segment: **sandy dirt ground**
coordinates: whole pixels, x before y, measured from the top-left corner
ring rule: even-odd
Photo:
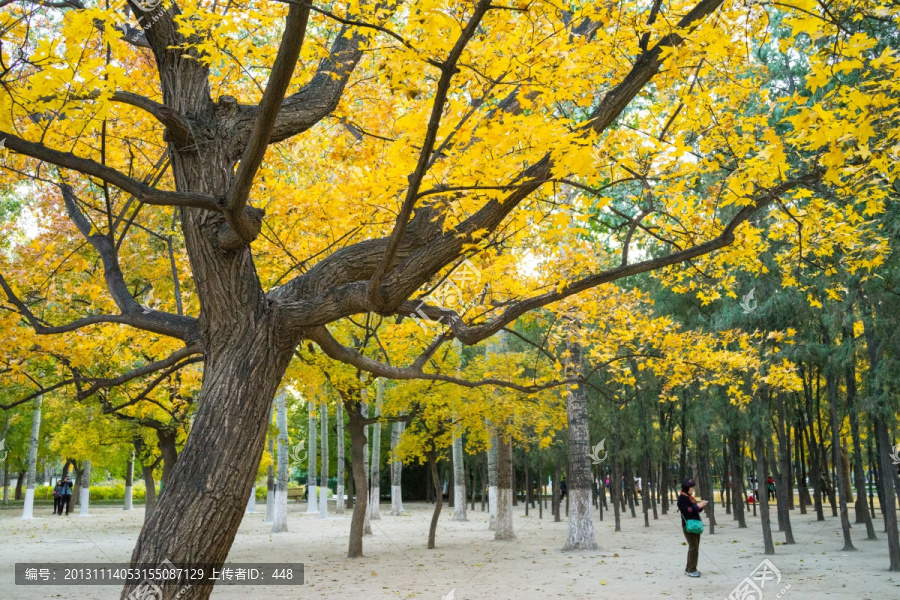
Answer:
[[[622,531],[615,534],[610,514],[601,522],[595,510],[594,522],[598,551],[562,552],[567,532],[566,519],[556,524],[545,510],[543,520],[524,516],[524,506],[514,508],[515,541],[497,542],[487,528],[487,513],[469,511],[469,522],[452,522],[446,506],[439,523],[436,550],[425,549],[432,506],[409,503],[405,515],[393,517],[384,512],[364,541],[365,558],[346,559],[349,513],[324,520],[305,514],[305,504],[289,504],[289,533],[273,534],[263,521],[265,506],[259,504],[259,512],[245,516],[229,555],[229,562],[305,562],[305,585],[286,587],[215,586],[212,599],[284,599],[373,600],[407,598],[435,600],[528,600],[542,598],[593,599],[647,599],[662,598],[723,600],[762,563],[763,557],[758,518],[748,517],[749,527],[743,530],[717,506],[721,524],[714,535],[703,534],[699,566],[703,577],[694,580],[683,575],[686,551],[677,514],[662,515],[647,528],[641,518],[622,517]],[[112,586],[27,587],[14,585],[15,562],[127,562],[143,520],[143,507],[127,512],[115,507],[96,507],[90,516],[53,516],[49,507],[36,508],[37,519],[21,520],[19,511],[0,510],[0,600],[55,598],[90,600],[118,599],[120,589]],[[865,541],[861,525],[852,530],[858,552],[843,553],[839,520],[827,515],[825,523],[795,511],[792,520],[797,545],[778,545],[771,564],[780,571],[781,583],[767,582],[762,600],[841,599],[866,600],[900,600],[900,574],[887,572],[887,545],[880,533],[878,542]]]

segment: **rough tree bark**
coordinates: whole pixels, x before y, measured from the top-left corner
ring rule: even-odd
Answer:
[[[566,399],[569,444],[568,461],[568,494],[572,499],[568,522],[568,536],[563,550],[593,550],[597,548],[594,536],[591,501],[592,491],[591,452],[586,392],[583,387],[577,384],[568,387]],[[573,340],[568,344],[569,368],[571,374],[582,372],[583,352],[581,345]]]
[[[351,465],[356,499],[353,506],[348,553],[349,558],[363,557],[363,538],[367,512],[368,488],[364,456],[364,451],[367,442],[365,429],[366,425],[359,403],[348,403],[346,407],[349,418],[347,426],[351,439]]]
[[[512,444],[510,439],[501,432],[497,437],[498,444],[497,455],[498,482],[497,489],[497,514],[495,536],[495,540],[507,540],[514,539],[512,500],[513,492],[513,475]]]

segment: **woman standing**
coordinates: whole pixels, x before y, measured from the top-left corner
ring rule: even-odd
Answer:
[[[683,532],[688,545],[688,554],[685,575],[692,577],[700,577],[701,573],[697,569],[700,539],[700,533],[702,529],[702,521],[699,513],[709,504],[705,499],[699,503],[695,501],[693,496],[695,484],[694,479],[688,478],[682,482],[682,488],[677,501],[677,505],[682,517]],[[689,531],[688,521],[700,521],[699,532]],[[691,524],[690,529],[694,530],[697,526]]]
[[[60,511],[61,507],[61,497],[62,483],[62,479],[58,479],[56,484],[53,490],[54,508],[54,514],[56,514]]]

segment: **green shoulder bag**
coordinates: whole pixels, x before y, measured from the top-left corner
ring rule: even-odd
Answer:
[[[695,519],[687,520],[682,513],[682,518],[685,524],[686,532],[693,534],[702,534],[704,530],[704,526],[702,520],[693,520]]]

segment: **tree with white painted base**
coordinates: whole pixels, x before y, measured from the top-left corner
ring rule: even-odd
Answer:
[[[35,489],[37,458],[39,442],[42,402],[42,397],[38,396],[34,401],[32,425],[29,447],[27,469],[27,486],[25,494],[22,517],[24,519],[29,519],[33,518],[33,508]]]
[[[82,480],[82,484],[80,492],[80,516],[89,516],[90,487],[91,473],[91,460],[85,460],[83,468]]]
[[[316,423],[315,402],[311,400],[308,403],[309,414],[308,429],[308,462],[307,485],[307,498],[308,500],[306,514],[318,514],[318,509],[317,503],[318,485],[316,474],[316,455],[317,451],[316,440]]]
[[[369,516],[370,520],[376,520],[380,519],[380,476],[381,438],[381,423],[377,420],[373,426],[370,478],[370,491]],[[378,420],[381,416],[384,394],[384,379],[379,377],[376,381],[376,402],[374,418]]]
[[[319,509],[318,518],[323,519],[327,518],[327,505],[329,490],[328,484],[329,468],[328,416],[327,397],[320,403],[321,443],[321,469],[322,485],[320,488]]]
[[[272,533],[287,532],[287,488],[289,476],[288,453],[288,446],[286,393],[282,389],[275,398],[277,420],[276,422],[278,431],[277,442],[277,476],[275,484],[275,493],[272,526]]]
[[[454,474],[454,510],[452,518],[453,521],[467,521],[466,506],[466,474],[463,459],[463,442],[460,432],[454,436],[452,448],[452,455]]]

